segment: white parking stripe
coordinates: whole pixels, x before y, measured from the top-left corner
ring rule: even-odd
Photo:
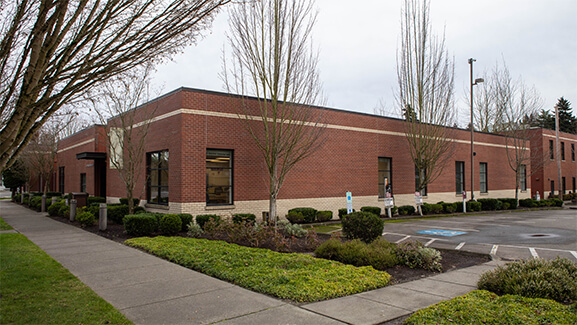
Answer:
[[[432,239],[428,241],[425,245],[425,247],[427,247],[435,241],[436,241],[436,239]]]
[[[464,246],[466,242],[461,242],[455,249],[455,250],[459,250]]]
[[[529,250],[530,252],[533,257],[534,258],[538,258],[539,256],[535,249],[536,248],[529,248]]]
[[[493,246],[490,253],[492,255],[496,255],[497,251],[499,246],[497,245],[493,245]]]
[[[410,238],[412,236],[405,236],[405,237],[395,242],[397,243],[397,244],[402,242]]]
[[[570,251],[570,252],[577,260],[577,252],[575,251]]]

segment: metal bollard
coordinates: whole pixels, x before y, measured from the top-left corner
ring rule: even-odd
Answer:
[[[46,195],[42,195],[41,204],[41,212],[46,212],[46,211],[47,196]]]
[[[100,203],[99,208],[99,230],[103,231],[107,229],[107,204],[105,203]]]
[[[70,202],[70,221],[74,221],[76,216],[76,211],[77,203],[76,199],[71,199]]]

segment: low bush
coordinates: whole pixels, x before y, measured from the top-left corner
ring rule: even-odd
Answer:
[[[523,199],[519,200],[519,206],[524,207],[530,208],[539,206],[539,204],[536,200],[529,198],[525,199]]]
[[[58,215],[62,217],[69,218],[70,218],[70,207],[65,204],[63,204],[58,211]]]
[[[393,244],[383,239],[379,239],[367,244],[357,239],[343,243],[337,239],[330,239],[319,246],[315,251],[316,257],[338,261],[342,263],[358,266],[371,266],[378,270],[384,270],[398,264],[399,261],[396,254],[396,246]]]
[[[90,205],[95,204],[106,203],[106,199],[105,197],[89,196],[87,199],[87,204]]]
[[[76,219],[81,225],[85,227],[94,225],[94,224],[96,221],[96,217],[91,213],[87,211],[82,211],[84,212],[81,212],[76,215]]]
[[[120,204],[123,205],[128,205],[128,198],[120,198]],[[140,201],[140,199],[138,198],[133,198],[133,206],[135,207],[139,205]]]
[[[369,212],[374,214],[378,216],[382,215],[381,214],[381,208],[379,207],[364,206],[366,207],[361,207],[361,209],[360,210],[364,212]]]
[[[254,214],[246,213],[244,214],[234,214],[232,218],[233,222],[236,223],[240,223],[244,222],[248,223],[252,223],[256,222],[256,217]]]
[[[317,221],[322,222],[324,222],[332,220],[333,216],[333,215],[332,211],[318,211],[317,214],[317,218],[316,216]]]
[[[406,205],[398,207],[398,213],[401,215],[411,215],[415,213],[415,207],[410,205]]]
[[[562,207],[564,202],[562,200],[558,199],[550,199],[548,200],[552,202],[551,206]]]
[[[311,223],[315,222],[317,212],[318,211],[313,208],[293,208],[288,211],[290,215],[290,212],[301,212],[304,218],[303,223]]]
[[[482,205],[480,202],[474,201],[467,201],[466,206],[468,212],[475,211],[481,211],[482,207]]]
[[[418,241],[408,240],[397,245],[397,255],[401,263],[410,267],[411,268],[420,268],[432,271],[441,272],[442,270],[441,260],[442,258],[439,251],[432,248],[424,247],[424,245]]]
[[[190,222],[187,226],[187,232],[188,236],[195,238],[197,238],[201,236],[204,232],[202,228],[197,224],[196,223]]]
[[[22,202],[21,201],[21,198],[22,194],[17,194],[13,196],[12,201],[18,203]]]
[[[176,214],[165,214],[162,218],[159,223],[159,231],[166,235],[174,235],[178,233],[181,229],[182,227],[182,222],[180,217]]]
[[[181,213],[177,215],[180,217],[182,226],[181,227],[181,232],[185,232],[188,231],[188,225],[194,220],[192,215],[190,214],[185,213]]]
[[[219,219],[221,219],[219,215],[197,215],[196,218],[196,222],[200,227],[204,229],[204,225],[210,220],[212,220],[217,223],[221,220]]]
[[[426,215],[432,213],[432,204],[427,203],[423,203],[421,206],[421,210],[424,215]]]
[[[84,211],[90,212],[91,213],[97,218],[99,218],[100,212],[100,203],[93,203],[87,206],[86,206]],[[107,215],[108,217],[108,214]]]
[[[437,203],[438,204],[431,204],[430,207],[430,213],[436,214],[440,214],[444,212],[444,208],[443,204],[447,204],[445,203],[441,204]]]
[[[142,213],[143,214],[126,215],[123,219],[123,223],[127,234],[133,236],[148,236],[157,231],[158,227],[158,223],[156,217],[150,214]]]
[[[277,222],[277,228],[287,236],[291,237],[292,236],[299,238],[300,238],[304,237],[307,233],[307,231],[302,228],[303,227],[298,224],[291,224],[290,222],[283,220]]]
[[[343,234],[350,239],[359,239],[367,243],[369,243],[381,236],[384,228],[384,221],[374,214],[360,211],[361,212],[353,212],[341,220]]]
[[[551,300],[535,299],[512,295],[508,295],[500,297],[490,292],[482,290],[477,290],[448,301],[442,302],[416,312],[402,323],[407,325],[426,324],[577,324],[577,313],[576,306],[566,306]]]
[[[356,267],[333,261],[319,259],[303,254],[284,254],[265,249],[252,248],[211,240],[176,237],[155,237],[153,238],[136,238],[125,241],[127,245],[143,249],[160,257],[189,268],[257,292],[271,295],[278,298],[287,299],[298,302],[311,302],[345,296],[386,286],[390,281],[390,276],[387,272],[378,271],[371,267]]]
[[[577,264],[565,258],[558,257],[554,260],[534,259],[509,263],[494,270],[486,272],[482,275],[477,285],[479,289],[488,290],[500,295],[507,294],[513,294],[533,298],[537,298],[552,299],[564,303],[573,303],[577,302]]]
[[[29,204],[30,208],[40,211],[41,209],[42,197],[40,196],[34,196],[30,199]]]
[[[508,209],[516,209],[517,207],[517,200],[514,198],[501,198],[498,200],[502,202],[502,207],[505,211],[505,203],[508,203]]]
[[[123,224],[123,218],[127,215],[129,214],[129,210],[128,205],[111,205],[107,206],[107,218],[117,224]]]
[[[65,202],[63,201],[56,201],[56,202],[52,204],[48,207],[47,211],[49,215],[50,216],[54,217],[59,215],[59,212],[63,205],[64,206],[65,206]]]
[[[455,203],[447,203],[443,202],[441,205],[442,209],[442,212],[447,213],[455,213],[457,210],[457,204]]]
[[[342,209],[338,209],[338,213],[339,219],[341,219],[342,220],[344,216],[348,215],[348,209],[344,208]],[[353,208],[352,212],[356,212],[355,208],[354,210]]]
[[[502,201],[497,200],[497,199],[488,198],[484,198],[482,199],[478,199],[478,202],[480,202],[482,206],[482,210],[484,211],[488,211],[499,210],[502,208]]]
[[[299,224],[304,223],[305,217],[304,219],[304,215],[300,212],[294,211],[289,211],[286,217],[286,219],[290,222],[294,224]]]

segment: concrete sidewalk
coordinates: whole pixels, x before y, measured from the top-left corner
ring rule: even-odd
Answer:
[[[341,298],[297,306],[265,295],[259,294],[174,264],[69,225],[47,218],[45,213],[38,213],[3,199],[0,203],[0,217],[37,245],[136,324],[206,324],[219,322],[226,324],[377,324],[392,320],[441,301],[450,299],[474,290],[480,274],[497,266],[496,261],[427,278]]]

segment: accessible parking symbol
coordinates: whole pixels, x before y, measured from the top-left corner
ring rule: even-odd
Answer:
[[[416,233],[422,234],[433,235],[448,237],[449,237],[466,234],[468,232],[457,231],[447,230],[433,229],[429,229],[427,230],[417,231]]]

